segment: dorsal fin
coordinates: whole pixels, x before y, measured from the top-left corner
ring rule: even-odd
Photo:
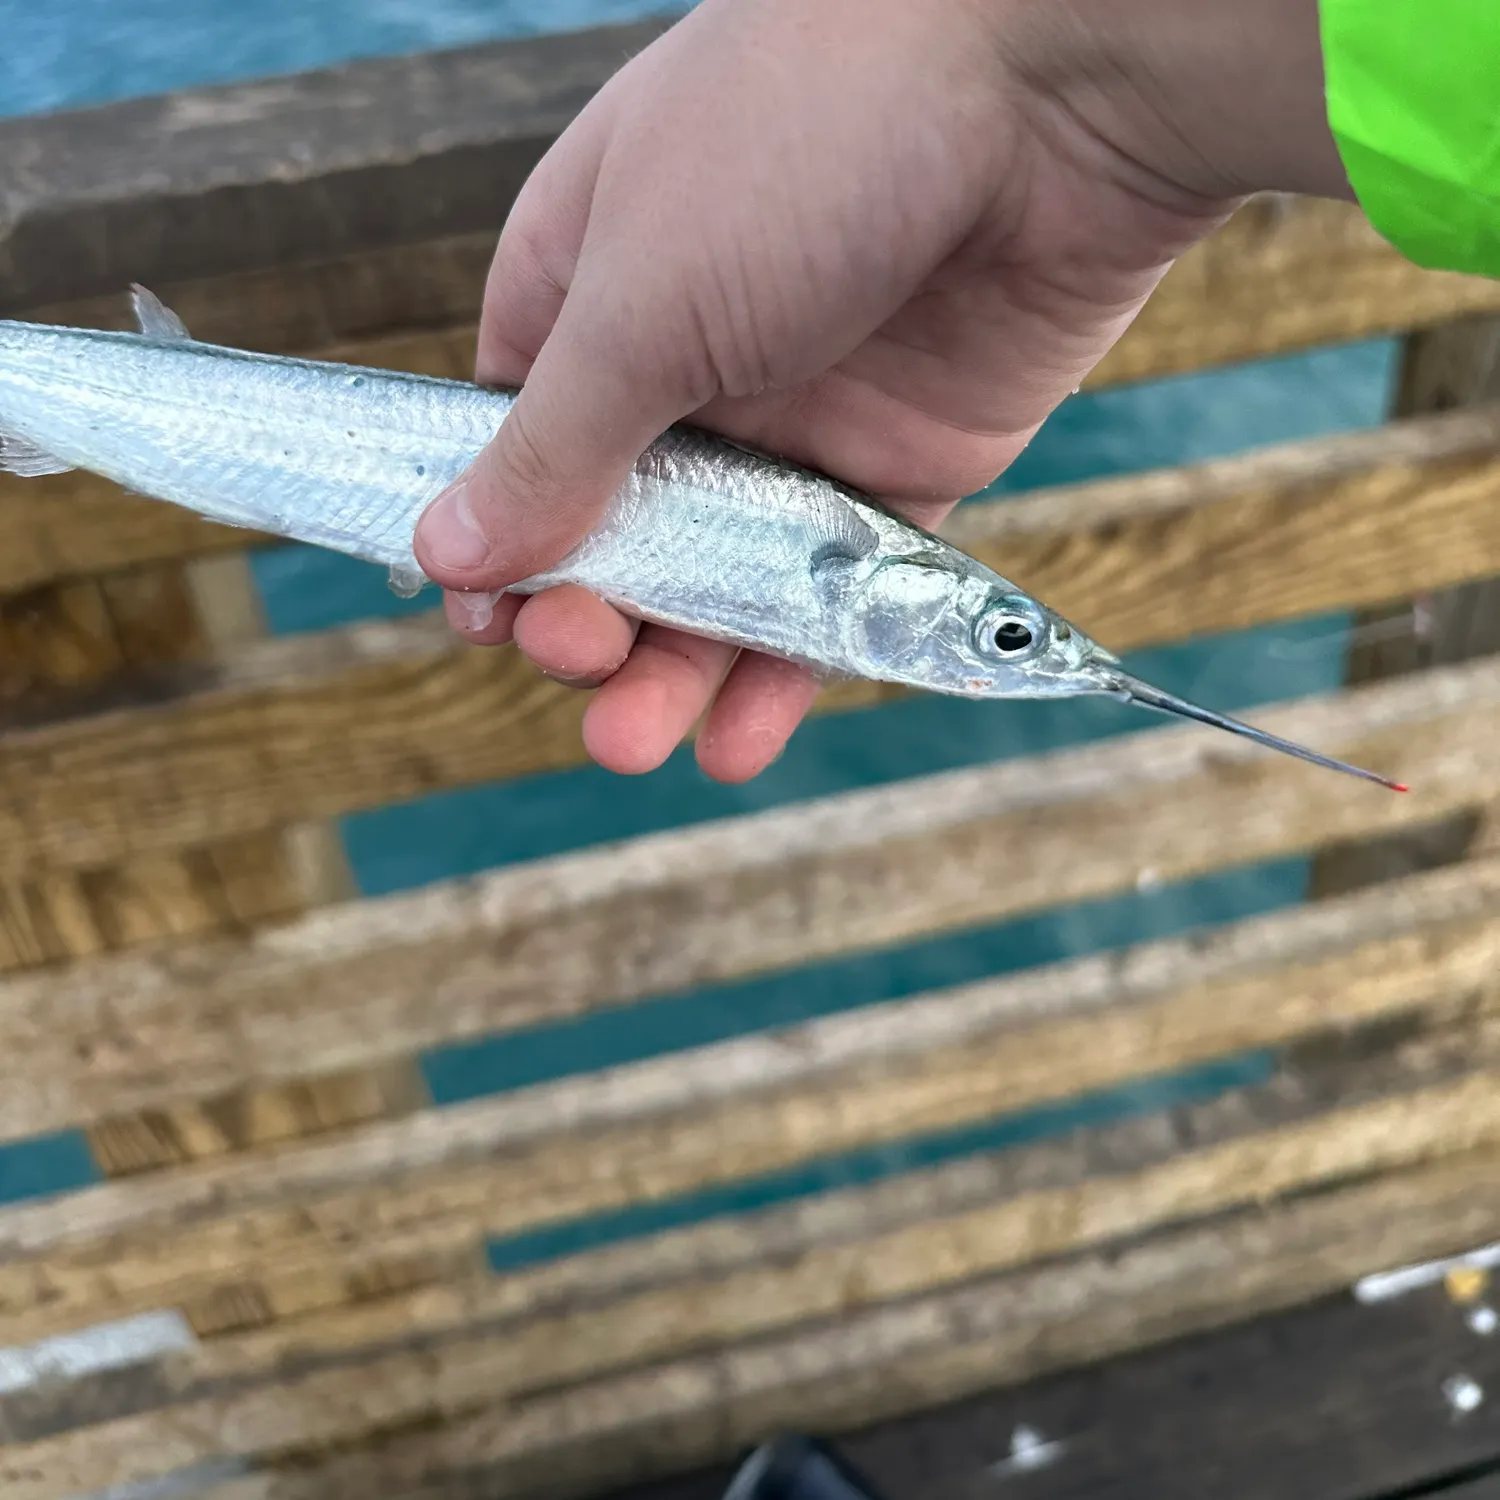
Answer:
[[[138,284],[131,284],[131,297],[140,332],[144,337],[164,341],[179,341],[190,340],[191,336],[181,319],[149,290]]]

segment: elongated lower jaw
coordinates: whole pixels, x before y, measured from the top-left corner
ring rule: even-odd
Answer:
[[[1168,693],[1118,670],[1112,670],[1105,682],[1106,689],[1133,703],[1168,715],[1187,719],[1224,730],[1263,746],[1320,767],[1350,775],[1397,792],[1409,792],[1408,786],[1372,771],[1337,760],[1234,719],[1214,712]]]

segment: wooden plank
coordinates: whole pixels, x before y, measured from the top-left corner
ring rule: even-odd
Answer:
[[[401,1120],[431,1104],[419,1066],[413,1059],[400,1059],[276,1085],[252,1085],[229,1095],[211,1099],[169,1102],[133,1112],[106,1116],[91,1123],[86,1132],[94,1156],[106,1176],[119,1177],[342,1130],[367,1122]]]
[[[526,1324],[482,1323],[357,1354],[305,1348],[295,1370],[222,1368],[140,1389],[136,1411],[12,1444],[0,1455],[0,1476],[13,1500],[53,1500],[107,1485],[144,1481],[217,1458],[271,1456],[362,1441],[441,1415],[447,1420],[502,1401],[521,1409],[552,1394],[711,1348],[740,1349],[768,1335],[823,1325],[1026,1263],[1255,1202],[1361,1174],[1338,1144],[1353,1120],[1397,1101],[1416,1114],[1453,1076],[1470,1096],[1477,1081],[1493,1092],[1493,1076],[1467,1072],[1467,1064],[1500,1062],[1500,1027],[1489,1022],[1412,1040],[1374,1058],[1354,1052],[1310,1059],[1279,1084],[1182,1111],[1180,1117],[1086,1133],[1064,1146],[1036,1146],[1004,1157],[999,1199],[961,1216],[807,1251],[791,1262],[762,1264],[705,1284],[680,1285]]]
[[[405,57],[368,60],[299,75],[123,102],[99,108],[0,122],[0,311],[7,315],[41,303],[118,292],[133,279],[197,277],[263,268],[469,231],[498,229],[511,198],[548,145],[621,64],[664,29],[659,21]]]
[[[1494,967],[1495,927],[1456,922],[1441,931],[1419,925],[1391,945],[1377,940],[1299,965],[1284,962],[1229,979],[1101,1010],[1099,992],[1072,999],[1079,1012],[1028,1025],[1005,1018],[1033,1014],[1053,975],[978,987],[874,1014],[830,1018],[782,1036],[758,1038],[496,1098],[401,1126],[371,1126],[336,1143],[90,1190],[58,1203],[16,1207],[0,1215],[0,1306],[11,1324],[52,1328],[220,1294],[232,1284],[260,1322],[347,1298],[350,1276],[379,1263],[467,1253],[486,1234],[502,1234],[777,1170],[818,1156],[986,1120],[1002,1098],[1011,1109],[1212,1056],[1428,1012],[1440,1015],[1465,998]],[[1423,1151],[1445,1132],[1489,1131],[1490,1110],[1461,1089],[1450,1096],[1433,1090],[1426,1122],[1406,1126],[1399,1151]],[[1360,921],[1443,898],[1442,882],[1365,905]],[[1169,949],[1144,952],[1126,983],[1175,967]],[[1331,929],[1287,920],[1282,939],[1318,947]],[[1233,971],[1232,957],[1277,928],[1229,938],[1214,959]],[[1100,984],[1109,966],[1079,968]]]
[[[201,664],[209,650],[188,589],[175,568],[150,568],[101,579],[82,579],[0,600],[0,724],[14,715],[21,706],[45,701],[67,691],[82,692],[146,666]]]
[[[0,969],[14,969],[146,944],[236,931],[301,915],[311,906],[350,895],[353,887],[331,831],[305,827],[293,831],[269,828],[180,851],[150,851],[85,870],[28,872],[0,885]],[[129,571],[45,587],[0,602],[0,715],[15,721],[36,715],[62,695],[119,695],[128,702],[141,679],[166,668],[191,675],[264,631],[259,606],[243,558],[233,557]],[[173,1140],[192,1140],[190,1132],[163,1130],[163,1110],[144,1120],[106,1120],[91,1134],[97,1162],[106,1173],[140,1167]],[[369,1109],[371,1091],[345,1088],[313,1112],[302,1099],[290,1100],[283,1117],[326,1121],[346,1113],[357,1093]],[[262,1121],[270,1116],[263,1099],[250,1118]],[[407,1063],[408,1093],[417,1080],[414,1065]]]
[[[1293,1310],[1154,1348],[842,1436],[833,1452],[888,1500],[975,1500],[1008,1483],[1044,1500],[1077,1500],[1106,1493],[1122,1500],[1186,1500],[1210,1492],[1230,1500],[1254,1500],[1271,1493],[1292,1500],[1338,1500],[1418,1492],[1438,1500],[1491,1500],[1500,1493],[1500,1410],[1491,1398],[1470,1414],[1454,1412],[1443,1389],[1456,1372],[1467,1371],[1490,1391],[1499,1376],[1500,1345],[1475,1336],[1445,1294],[1437,1290],[1387,1306],[1366,1308],[1339,1294]],[[720,1500],[733,1472],[721,1466],[634,1491],[629,1500]],[[1042,1442],[1030,1464],[1013,1461],[1011,1438],[1026,1430]]]
[[[307,884],[273,833],[265,830],[233,837],[216,848],[153,852],[90,870],[29,872],[0,883],[0,969],[12,969],[113,950],[159,939],[199,936],[298,915],[308,907]],[[0,723],[22,721],[61,696],[98,695],[112,684],[166,668],[190,675],[210,660],[217,646],[187,572],[179,567],[155,567],[41,588],[0,602]]]
[[[1039,758],[937,776],[525,865],[399,897],[348,904],[271,933],[81,967],[68,974],[16,978],[0,987],[0,1136],[14,1136],[116,1113],[407,1056],[435,1045],[979,923],[1137,886],[1142,870],[1169,881],[1417,821],[1500,794],[1500,680],[1479,664],[1278,712],[1267,721],[1312,742],[1355,751],[1420,788],[1404,799],[1276,757],[1172,728]],[[1007,851],[1025,846],[1029,857],[1019,868]]]
[[[568,765],[581,758],[582,697],[541,678],[518,654],[459,645],[440,618],[420,618],[248,645],[208,672],[150,684],[151,704],[101,717],[85,699],[50,721],[0,734],[0,776],[11,805],[0,805],[0,875],[96,864],[409,799],[429,792]],[[1465,414],[1355,442],[1344,437],[1205,467],[981,507],[953,524],[954,534],[1113,646],[1122,648],[1293,616],[1500,566],[1500,467],[1494,461],[1497,413]],[[880,685],[854,684],[827,695],[826,708],[848,707],[890,696]]]
[[[1352,684],[1374,681],[1427,667],[1472,659],[1500,649],[1500,582],[1487,578],[1356,613],[1345,679]],[[1402,416],[1475,407],[1500,397],[1500,319],[1474,319],[1408,336],[1394,410]],[[1372,846],[1366,843],[1324,853],[1313,865],[1308,891],[1314,899],[1462,858],[1480,832],[1479,818],[1458,816],[1418,833]]]
[[[1178,280],[1171,297],[1153,296],[1139,316],[1129,338],[1122,340],[1091,375],[1094,384],[1146,379],[1333,342],[1398,333],[1500,308],[1500,285],[1480,286],[1475,279],[1419,271],[1382,246],[1362,215],[1334,202],[1253,199],[1217,234],[1182,258],[1167,278]]]
[[[1349,682],[1360,683],[1488,654],[1490,640],[1500,641],[1492,607],[1495,584],[1486,578],[1457,590],[1447,590],[1366,613],[1357,623],[1363,628],[1350,651]],[[1404,341],[1403,360],[1392,410],[1400,418],[1479,407],[1500,396],[1500,319],[1472,319],[1412,334]],[[1374,628],[1393,624],[1393,618],[1405,628],[1395,633]]]
[[[305,259],[246,272],[211,274],[185,280],[152,276],[152,289],[180,314],[195,336],[207,342],[273,353],[299,353],[328,358],[324,351],[379,344],[395,335],[443,337],[453,332],[471,340],[499,230],[510,203],[496,200],[494,227],[384,246],[361,246],[337,257]],[[134,313],[123,286],[115,286],[105,295],[26,308],[25,317],[38,322],[117,329],[134,328]]]
[[[123,868],[76,877],[116,895],[107,910],[116,920],[109,947],[118,948],[217,931],[246,931],[261,922],[282,920],[355,894],[354,881],[334,825],[301,824],[178,856],[145,857]],[[318,1134],[367,1120],[400,1118],[429,1101],[417,1062],[399,1058],[364,1071],[346,1071],[278,1087],[251,1088],[208,1109],[196,1102],[165,1101],[158,1108],[91,1121],[86,1134],[95,1162],[106,1177],[121,1176],[298,1136]],[[261,601],[243,557],[227,555],[193,561],[176,569],[173,583],[186,600],[193,638],[204,653],[216,658],[266,633]],[[129,691],[129,672],[118,676],[115,685]],[[126,927],[118,916],[147,915]]]
[[[1097,621],[1097,633],[1124,649],[1305,616],[1357,602],[1416,574],[1429,579],[1455,570],[1448,547],[1472,549],[1474,570],[1489,566],[1487,555],[1500,534],[1469,513],[1469,506],[1488,505],[1490,486],[1500,482],[1498,407],[1422,422],[1388,424],[1384,429],[1277,446],[1227,460],[1048,491],[1016,500],[962,507],[943,532],[1078,622]],[[1407,525],[1418,513],[1434,533],[1425,556],[1402,559],[1397,544],[1412,545]]]
[[[179,569],[202,635],[214,661],[265,637],[269,629],[261,596],[245,556],[233,554],[190,560]],[[355,897],[357,889],[338,828],[333,823],[293,822],[277,829],[277,857],[269,867],[270,877],[286,889],[288,900],[304,910]]]
[[[54,872],[33,878],[0,882],[0,972],[8,972],[160,942],[239,932],[301,916],[313,904],[312,893],[328,888],[310,877],[297,861],[285,835],[275,831],[233,839],[208,849],[145,857],[100,870]]]
[[[1477,306],[1500,306],[1496,283],[1445,278],[1412,267],[1379,241],[1356,211],[1343,205],[1306,203],[1274,219],[1250,204],[1214,239],[1193,251],[1171,272],[1121,344],[1089,378],[1090,389],[1306,347],[1333,338],[1365,336],[1456,316]],[[159,287],[178,308],[196,334],[209,340],[464,378],[473,372],[473,310],[478,306],[493,237],[487,234],[386,249],[317,266]],[[247,534],[202,523],[175,508],[122,495],[115,487],[87,476],[74,475],[0,485],[0,593],[119,567],[245,546]],[[44,320],[128,327],[123,297],[100,302],[43,309]]]
[[[1087,383],[1092,388],[1159,377],[1336,342],[1432,327],[1500,307],[1493,281],[1422,270],[1392,251],[1357,209],[1342,203],[1293,198],[1275,203],[1252,199],[1204,243],[1189,250],[1166,276],[1144,311]],[[502,188],[490,180],[480,213],[485,227],[452,233],[415,231],[394,242],[359,242],[342,254],[321,253],[240,271],[216,263],[185,279],[165,266],[135,266],[92,295],[25,303],[25,317],[108,328],[132,326],[123,288],[131,276],[146,276],[201,338],[274,352],[309,351],[403,331],[431,330],[472,324],[515,182]],[[406,155],[419,158],[423,147],[410,144]]]
[[[396,1500],[450,1500],[481,1494],[564,1500],[679,1471],[695,1463],[723,1462],[755,1441],[785,1428],[841,1433],[1195,1330],[1222,1326],[1334,1292],[1371,1266],[1428,1256],[1436,1245],[1473,1244],[1495,1224],[1495,1204],[1473,1188],[1494,1165],[1476,1158],[1373,1183],[1359,1183],[1054,1263],[871,1309],[783,1336],[718,1349],[432,1421],[327,1457],[297,1454],[270,1465],[244,1494],[252,1500],[349,1500],[378,1490]]]

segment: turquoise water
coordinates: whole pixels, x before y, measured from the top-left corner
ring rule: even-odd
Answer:
[[[654,775],[629,781],[588,768],[448,794],[345,819],[341,827],[360,889],[373,895],[631,835],[964,765],[996,761],[1145,727],[1143,716],[1111,703],[975,705],[930,699],[809,723],[774,769],[746,788],[711,785],[684,752]],[[690,995],[664,995],[609,1014],[434,1051],[422,1064],[440,1106],[602,1065],[667,1052],[954,983],[1268,911],[1303,899],[1307,866],[1293,860],[1221,873],[1209,880],[1075,907]],[[0,115],[48,110],[425,48],[636,18],[672,7],[614,0],[267,0],[253,8],[190,0],[0,0],[6,67],[0,75]],[[1378,341],[1071,399],[997,488],[1000,493],[1224,455],[1260,444],[1377,424],[1386,412],[1394,373],[1395,345]],[[793,1174],[575,1225],[554,1226],[494,1248],[496,1265],[509,1265],[593,1242],[860,1181],[1192,1099],[1263,1078],[1270,1061],[1260,1054],[1020,1116],[1004,1115],[971,1130],[808,1164]],[[1132,663],[1167,686],[1228,710],[1328,689],[1341,681],[1348,620],[1333,616],[1140,654]],[[256,557],[253,567],[273,629],[286,633],[404,612],[376,569],[296,548]],[[93,1179],[81,1138],[67,1134],[0,1149],[0,1202],[64,1190]]]

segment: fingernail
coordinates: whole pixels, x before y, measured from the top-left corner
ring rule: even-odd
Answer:
[[[461,481],[434,501],[421,523],[421,535],[425,550],[434,565],[444,569],[466,570],[483,565],[489,554],[489,542],[479,526],[471,508],[467,483]]]
[[[559,672],[545,672],[541,674],[549,680],[567,688],[590,690],[600,687],[605,679],[599,677],[570,675]]]
[[[476,631],[485,629],[493,620],[495,607],[503,594],[503,590],[491,592],[450,591],[450,597],[456,600],[466,617],[468,628]]]

